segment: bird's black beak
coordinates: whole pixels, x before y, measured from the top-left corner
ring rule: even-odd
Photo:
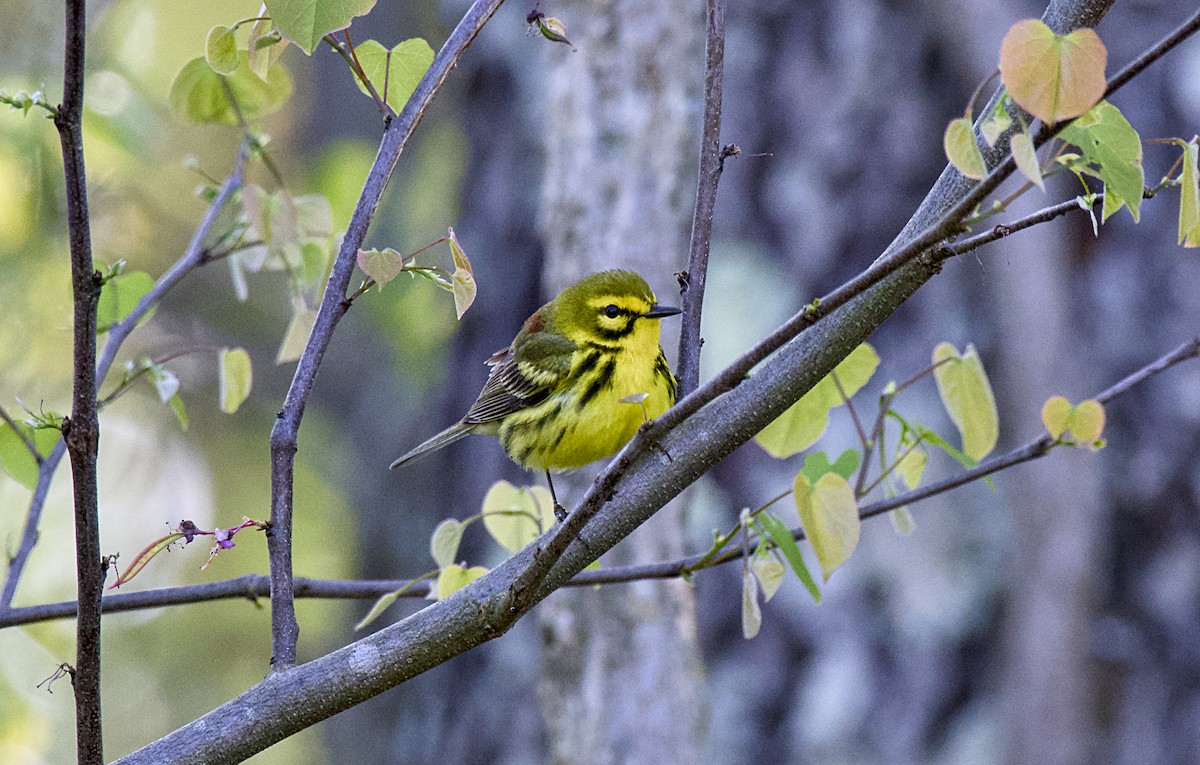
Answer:
[[[649,311],[643,315],[646,318],[652,318],[656,319],[674,315],[681,313],[681,309],[676,307],[657,305],[652,305]]]

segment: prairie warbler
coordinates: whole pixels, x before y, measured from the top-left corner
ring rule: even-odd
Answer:
[[[570,470],[611,455],[631,439],[646,417],[657,417],[674,403],[677,386],[660,346],[658,319],[681,312],[677,308],[660,306],[645,279],[631,271],[613,270],[594,274],[570,286],[528,318],[510,346],[486,360],[492,369],[476,401],[461,420],[392,462],[392,469],[473,433],[498,436],[507,456],[526,469],[545,471],[560,521],[566,515],[555,495],[550,473]],[[641,406],[620,400],[638,393],[646,394]]]

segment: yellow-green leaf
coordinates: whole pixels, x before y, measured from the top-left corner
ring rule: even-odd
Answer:
[[[369,612],[354,627],[355,632],[361,630],[373,622],[389,607],[407,591],[418,583],[426,581],[423,577],[411,580],[399,589],[381,596],[373,605]],[[431,594],[436,595],[436,591],[431,588]]]
[[[166,403],[175,415],[182,431],[187,431],[189,423],[189,421],[185,406],[180,396],[177,394],[171,397]]]
[[[1024,130],[1013,135],[1011,139],[1011,151],[1018,169],[1040,189],[1044,191],[1044,184],[1039,162],[1033,144],[1031,136]]]
[[[456,519],[447,519],[439,523],[432,534],[430,544],[431,555],[439,569],[447,567],[453,563],[458,551],[465,525]]]
[[[20,484],[31,491],[35,489],[39,471],[37,463],[21,435],[4,423],[0,423],[0,468]],[[60,431],[44,428],[34,428],[18,423],[17,427],[33,442],[39,454],[44,457],[49,454],[61,437]]]
[[[1088,447],[1100,439],[1105,423],[1106,416],[1103,406],[1097,401],[1089,399],[1072,406],[1064,396],[1054,396],[1046,401],[1042,409],[1042,421],[1052,438],[1060,439],[1068,430],[1080,446]]]
[[[448,240],[455,269],[451,278],[457,316],[460,320],[476,298],[476,284],[474,280],[472,266],[465,252],[458,241],[454,230],[450,227],[448,235]]]
[[[1057,439],[1067,430],[1072,407],[1068,399],[1062,396],[1054,396],[1047,400],[1042,407],[1041,415],[1043,423],[1052,438]]]
[[[110,279],[103,285],[97,307],[97,332],[102,333],[107,331],[130,315],[138,303],[154,286],[154,279],[144,272],[131,272],[120,274]],[[145,321],[153,314],[149,310],[140,321]]]
[[[171,86],[169,102],[173,110],[194,123],[238,125],[238,115],[231,104],[222,81],[230,87],[244,120],[253,121],[276,111],[285,103],[292,91],[292,80],[283,66],[271,67],[265,81],[249,69],[246,51],[238,51],[239,65],[228,78],[214,71],[204,57],[195,58],[184,65]]]
[[[906,487],[910,490],[917,489],[927,464],[928,457],[924,450],[917,448],[906,453],[897,461],[896,470]]]
[[[270,67],[278,60],[286,46],[277,32],[271,19],[267,18],[260,18],[252,25],[247,43],[247,64],[251,71],[264,82],[268,80]]]
[[[980,132],[989,147],[993,147],[1001,134],[1012,125],[1012,118],[1004,107],[1005,99],[1000,99],[996,104],[989,116],[980,126]]]
[[[476,284],[470,271],[459,268],[452,273],[453,293],[457,316],[460,320],[476,297]]]
[[[828,581],[832,573],[848,559],[858,543],[860,531],[860,521],[853,489],[843,477],[834,473],[827,473],[814,484],[802,472],[795,477],[793,495],[801,523],[821,565],[824,582]]]
[[[1200,172],[1198,172],[1198,147],[1196,141],[1183,143],[1182,171],[1179,179],[1181,186],[1180,208],[1178,234],[1178,243],[1184,247],[1200,247]]]
[[[1106,417],[1104,408],[1099,402],[1091,399],[1080,402],[1075,406],[1071,416],[1069,428],[1078,441],[1082,442],[1091,443],[1099,440],[1104,428]]]
[[[397,112],[401,110],[433,61],[434,53],[426,41],[420,38],[413,38],[400,43],[389,50],[375,40],[368,40],[356,46],[356,55],[364,72],[379,95]],[[362,92],[369,93],[366,87],[356,79],[356,83]]]
[[[844,403],[838,385],[847,397],[853,397],[870,379],[879,363],[879,356],[869,344],[863,343],[848,355],[833,371],[779,417],[756,435],[755,441],[774,457],[783,458],[808,448],[820,438],[828,424],[829,409]],[[838,383],[834,383],[831,375],[836,375]]]
[[[784,458],[808,448],[819,439],[827,427],[829,410],[837,403],[827,397],[828,390],[819,384],[755,436],[755,441],[771,455],[778,458]]]
[[[381,251],[375,249],[365,250],[360,249],[357,254],[357,261],[359,268],[373,280],[380,289],[395,278],[401,271],[403,267],[403,255],[390,247]]]
[[[566,36],[565,25],[561,20],[553,17],[545,17],[543,16],[536,19],[534,23],[539,32],[547,39],[551,41],[566,44],[576,51],[575,47]]]
[[[992,390],[980,358],[974,346],[969,344],[962,356],[950,343],[941,343],[933,351],[933,361],[937,366],[934,373],[940,397],[948,413],[961,435],[963,444],[962,451],[972,459],[978,461],[992,451],[998,439],[998,415]]]
[[[821,594],[804,561],[798,546],[790,530],[782,520],[767,512],[759,513],[758,521],[776,546],[782,553],[794,572],[808,591],[814,602],[819,604],[821,600]]]
[[[466,569],[457,564],[452,564],[441,569],[436,582],[437,600],[443,599],[486,574],[488,569],[481,566],[476,566]]]
[[[234,32],[229,26],[218,25],[211,28],[206,39],[205,58],[211,68],[217,73],[223,75],[232,75],[237,69],[240,63]]]
[[[1084,27],[1066,35],[1057,35],[1039,20],[1029,19],[1018,22],[1008,31],[1001,45],[1000,62],[1001,78],[1010,95],[1025,110],[1051,124],[1073,118],[1085,113],[1100,100],[1106,88],[1105,69],[1107,54],[1105,46],[1093,30]]]
[[[252,386],[252,370],[250,357],[244,349],[240,348],[224,349],[220,352],[219,367],[219,387],[222,412],[234,413],[247,398]]]
[[[169,401],[177,392],[180,386],[179,377],[162,365],[153,363],[150,359],[145,359],[143,363],[156,390],[162,403]]]
[[[554,525],[555,519],[552,499],[549,491],[542,486],[518,487],[502,479],[493,484],[485,496],[482,507],[483,520],[487,530],[500,545],[511,552],[517,552]]]
[[[1144,182],[1143,156],[1140,136],[1116,106],[1104,100],[1087,113],[1064,128],[1058,137],[1080,149],[1089,171],[1099,176],[1105,185],[1102,213],[1102,223],[1127,204],[1134,221],[1139,221]]]
[[[965,177],[977,180],[984,178],[988,171],[975,138],[974,129],[970,119],[962,117],[949,122],[944,135],[944,150],[949,161]]]
[[[296,360],[300,358],[306,345],[317,317],[317,311],[308,307],[302,298],[296,298],[293,302],[293,314],[284,338],[277,353],[276,365]]]
[[[756,636],[761,628],[762,618],[761,610],[758,600],[758,586],[756,578],[747,570],[743,575],[742,602],[742,625],[744,638],[748,640]]]
[[[281,33],[304,51],[307,55],[311,54],[326,34],[344,29],[349,26],[353,18],[367,13],[374,5],[376,0],[264,0],[268,13]]]
[[[751,562],[750,566],[752,571],[759,581],[765,601],[769,602],[781,586],[787,567],[780,561],[769,553],[764,555],[756,555]]]

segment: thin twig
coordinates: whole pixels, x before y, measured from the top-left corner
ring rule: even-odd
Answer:
[[[0,592],[0,612],[9,607],[14,599],[16,589],[27,562],[39,539],[40,518],[45,505],[53,475],[66,452],[65,442],[60,439],[39,467],[37,482],[31,499],[28,513],[22,530],[21,539],[16,552],[8,562],[8,568],[3,588]]]
[[[1071,199],[1045,208],[1008,223],[998,224],[991,229],[945,246],[947,251],[943,253],[939,252],[936,254],[950,257],[966,253],[1016,232],[1038,224],[1047,222],[1075,210],[1084,211],[1078,199]],[[1103,193],[1096,194],[1097,199],[1103,198]]]
[[[379,151],[365,182],[325,287],[315,323],[270,436],[272,504],[268,545],[272,587],[272,669],[277,670],[292,666],[295,661],[299,629],[292,600],[292,497],[294,462],[299,427],[317,371],[337,324],[351,304],[346,298],[349,281],[356,263],[356,257],[388,181],[403,149],[442,84],[470,43],[500,6],[504,0],[476,0],[450,35],[396,120],[389,123],[381,140]]]
[[[718,185],[725,157],[719,141],[722,100],[725,27],[725,0],[708,0],[706,18],[706,63],[704,79],[705,103],[699,157],[699,169],[688,265],[686,272],[680,276],[682,291],[682,310],[678,358],[679,397],[683,397],[695,390],[699,383],[702,308],[711,243],[713,220]]]

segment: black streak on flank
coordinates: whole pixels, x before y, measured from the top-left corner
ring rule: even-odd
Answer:
[[[579,380],[596,367],[603,353],[601,350],[594,350],[586,355],[577,368],[571,374],[570,382],[574,382]]]
[[[582,409],[604,389],[611,386],[613,377],[615,372],[616,360],[610,357],[588,385],[578,402],[578,408]]]

